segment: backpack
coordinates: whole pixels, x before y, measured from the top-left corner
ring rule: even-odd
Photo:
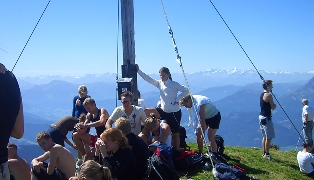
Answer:
[[[184,127],[180,126],[179,129],[180,144],[180,148],[186,149],[187,148],[187,144],[185,140],[187,138],[186,133],[186,129]]]
[[[159,180],[157,179],[164,180],[179,180],[179,176],[178,174],[172,165],[162,156],[160,156],[155,153],[148,159],[148,169],[147,171],[144,179],[149,180]]]
[[[205,162],[205,157],[201,154],[199,154],[193,151],[188,150],[184,150],[179,156],[174,159],[174,165],[176,170],[181,171],[186,171],[191,172],[204,165],[206,161]]]
[[[223,155],[225,147],[224,149],[224,139],[219,135],[215,135],[214,139],[217,145],[217,152],[221,157]]]
[[[212,171],[215,180],[222,180],[239,179],[247,179],[248,177],[243,169],[238,167],[232,166],[230,166],[226,164],[222,163],[219,163],[215,165]]]

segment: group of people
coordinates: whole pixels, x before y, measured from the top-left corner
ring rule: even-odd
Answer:
[[[136,66],[138,74],[145,80],[159,89],[160,95],[160,100],[157,108],[143,108],[139,106],[133,105],[133,95],[129,90],[120,94],[122,106],[116,107],[110,116],[106,109],[97,107],[94,99],[88,93],[86,86],[82,85],[78,87],[78,96],[74,96],[72,116],[66,116],[51,124],[46,131],[40,132],[35,139],[44,153],[38,157],[34,158],[31,163],[32,168],[27,170],[28,163],[17,155],[17,147],[14,143],[8,142],[10,136],[17,138],[22,137],[24,129],[22,100],[18,84],[13,74],[6,70],[4,66],[0,64],[1,79],[4,75],[12,78],[11,86],[5,85],[1,87],[1,95],[7,104],[1,106],[1,116],[11,120],[0,128],[4,132],[8,132],[5,139],[1,144],[2,152],[6,152],[1,158],[2,177],[17,179],[91,179],[98,177],[102,179],[139,179],[144,177],[147,170],[147,159],[156,149],[156,144],[162,144],[171,147],[175,150],[180,151],[180,144],[179,129],[181,121],[181,106],[187,107],[190,111],[190,119],[194,126],[200,153],[203,151],[203,132],[208,131],[208,137],[211,142],[211,150],[217,153],[217,147],[213,139],[221,119],[220,112],[207,97],[198,95],[191,96],[186,87],[172,80],[169,69],[164,67],[159,70],[161,80],[154,79],[144,73]],[[74,155],[65,147],[65,143],[77,150],[78,159],[76,163]],[[18,160],[25,168],[15,166],[12,162]],[[96,136],[88,133],[93,126],[96,130]],[[67,138],[68,132],[72,132],[72,141]],[[141,100],[142,106],[147,106]],[[26,169],[24,174],[21,169]],[[3,107],[9,107],[6,111]],[[49,159],[49,163],[44,162]]]
[[[203,152],[204,137],[206,131],[212,153],[217,152],[217,146],[214,137],[221,121],[221,115],[219,110],[207,97],[200,95],[190,95],[186,87],[172,80],[169,69],[165,67],[160,68],[160,80],[153,79],[140,70],[136,64],[137,73],[146,81],[159,89],[160,97],[157,107],[147,108],[142,99],[139,106],[133,105],[133,95],[129,90],[120,94],[122,106],[116,107],[110,116],[105,108],[98,108],[94,99],[88,95],[87,88],[83,85],[78,88],[78,96],[74,96],[72,116],[66,116],[50,125],[47,131],[41,132],[37,135],[36,140],[45,153],[32,160],[31,174],[27,171],[28,163],[17,155],[17,146],[9,141],[9,137],[22,138],[24,131],[24,123],[22,99],[18,83],[13,73],[7,71],[4,65],[0,64],[0,87],[1,93],[0,122],[4,122],[0,128],[2,135],[0,146],[0,174],[3,179],[30,179],[92,179],[96,178],[105,179],[138,179],[143,178],[147,169],[147,160],[151,153],[156,150],[155,144],[161,144],[172,147],[176,151],[180,150],[180,144],[179,129],[182,115],[181,106],[188,108],[190,124],[193,125],[199,152]],[[259,122],[263,137],[262,141],[263,157],[271,160],[272,158],[269,152],[271,141],[275,136],[271,110],[276,108],[271,92],[273,87],[272,80],[264,80],[263,85],[263,92],[260,97],[260,103],[261,111],[259,117]],[[304,141],[304,149],[298,153],[298,160],[301,171],[309,175],[314,175],[314,169],[311,163],[314,163],[314,157],[311,153],[313,145],[312,135],[314,111],[308,104],[308,100],[303,98],[302,103],[304,107],[302,112]],[[78,159],[75,165],[75,158],[65,146],[64,142],[76,150]],[[96,136],[88,133],[93,126],[96,130]],[[72,143],[66,136],[68,132],[72,132]],[[45,163],[46,159],[50,159],[50,163]],[[141,103],[144,108],[140,107]]]
[[[303,150],[298,152],[297,156],[297,160],[299,165],[300,171],[310,177],[314,178],[314,164],[313,145],[312,132],[313,128],[314,114],[314,110],[309,104],[308,99],[302,99],[302,122],[303,124],[302,129],[303,137],[299,137],[303,139],[302,147],[303,145]],[[262,146],[263,152],[262,157],[272,160],[272,158],[269,152],[271,140],[275,137],[275,133],[273,124],[272,119],[272,115],[271,110],[274,110],[276,108],[276,104],[274,103],[273,98],[271,93],[273,87],[272,80],[265,80],[263,83],[263,88],[264,90],[260,97],[260,103],[261,111],[259,117],[259,122],[263,137],[262,142]]]

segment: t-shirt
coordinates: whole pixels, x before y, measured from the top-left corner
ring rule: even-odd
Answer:
[[[71,116],[67,116],[50,125],[50,127],[54,128],[59,131],[62,136],[66,137],[66,136],[68,132],[68,131],[72,131],[74,130],[74,126],[79,122],[77,118]]]
[[[314,169],[311,163],[314,163],[314,157],[311,153],[300,151],[299,151],[297,155],[297,160],[299,165],[300,171],[307,174],[311,173]]]
[[[314,117],[314,109],[311,107],[307,105],[303,105],[305,106],[302,108],[302,119],[303,123],[305,119],[305,114],[308,114],[308,121],[313,121]]]
[[[141,122],[143,122],[146,120],[146,116],[143,109],[140,107],[132,105],[133,109],[130,115],[127,115],[124,110],[123,106],[116,107],[109,119],[110,120],[115,122],[118,118],[123,117],[129,120],[131,125],[131,132],[132,132],[136,135],[138,135],[141,131]]]
[[[3,74],[0,73],[0,125],[1,123],[0,130],[0,136],[1,134],[0,143],[0,164],[7,162],[8,158],[8,154],[7,145],[13,129],[20,108],[21,98],[20,89],[17,81],[13,73],[9,71],[7,71]]]

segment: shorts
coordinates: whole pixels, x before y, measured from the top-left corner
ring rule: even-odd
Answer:
[[[206,125],[213,129],[219,129],[220,122],[221,120],[221,116],[219,111],[216,115],[210,118],[206,119],[205,120]]]
[[[60,145],[64,147],[65,146],[64,141],[65,137],[56,129],[51,127],[50,126],[46,132],[50,134],[51,137],[53,142]]]
[[[8,166],[8,162],[4,162],[6,163],[0,164],[0,180],[10,180],[10,174]]]
[[[49,175],[48,174],[46,170],[42,168],[41,169],[39,173],[37,173],[32,167],[32,171],[34,175],[35,175],[38,180],[66,180],[65,176],[59,169],[55,168],[53,174]],[[45,162],[43,166],[47,166],[47,162],[46,164]]]
[[[275,138],[275,133],[273,124],[272,120],[268,117],[267,117],[260,115],[259,116],[259,121],[260,127],[263,137],[263,138],[270,139]]]
[[[181,110],[181,108],[179,111],[175,112],[168,113],[164,112],[161,108],[156,108],[156,109],[160,115],[160,120],[166,120],[167,123],[170,127],[172,133],[178,133],[179,131],[180,123],[182,115]]]
[[[90,135],[90,139],[91,141],[90,145],[90,149],[94,149],[95,147],[96,142],[98,138],[97,135]]]

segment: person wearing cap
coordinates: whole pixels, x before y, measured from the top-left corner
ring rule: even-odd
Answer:
[[[7,146],[10,137],[13,137],[19,139],[23,136],[24,132],[24,122],[23,107],[22,98],[18,82],[14,74],[6,69],[4,65],[0,63],[0,100],[1,98],[0,105],[0,124],[1,122],[0,131],[0,170],[1,168],[0,175],[1,178],[9,178],[10,176],[8,165],[8,153]]]
[[[167,146],[171,147],[172,139],[170,126],[167,124],[165,120],[161,120],[157,119],[155,115],[152,112],[149,117],[144,121],[144,127],[142,131],[139,135],[146,143],[148,146],[149,144],[149,150],[154,152],[159,143],[164,144]]]
[[[9,157],[8,163],[11,176],[10,179],[21,180],[30,180],[31,178],[30,171],[30,167],[27,161],[19,156],[17,153],[17,147],[15,143],[11,142],[9,142],[7,146],[8,150],[8,159]]]
[[[304,136],[305,142],[307,142],[313,144],[312,133],[313,127],[314,113],[314,109],[310,106],[308,105],[309,103],[308,99],[303,99],[302,102],[303,107],[302,110],[302,115],[303,129],[302,129]]]

